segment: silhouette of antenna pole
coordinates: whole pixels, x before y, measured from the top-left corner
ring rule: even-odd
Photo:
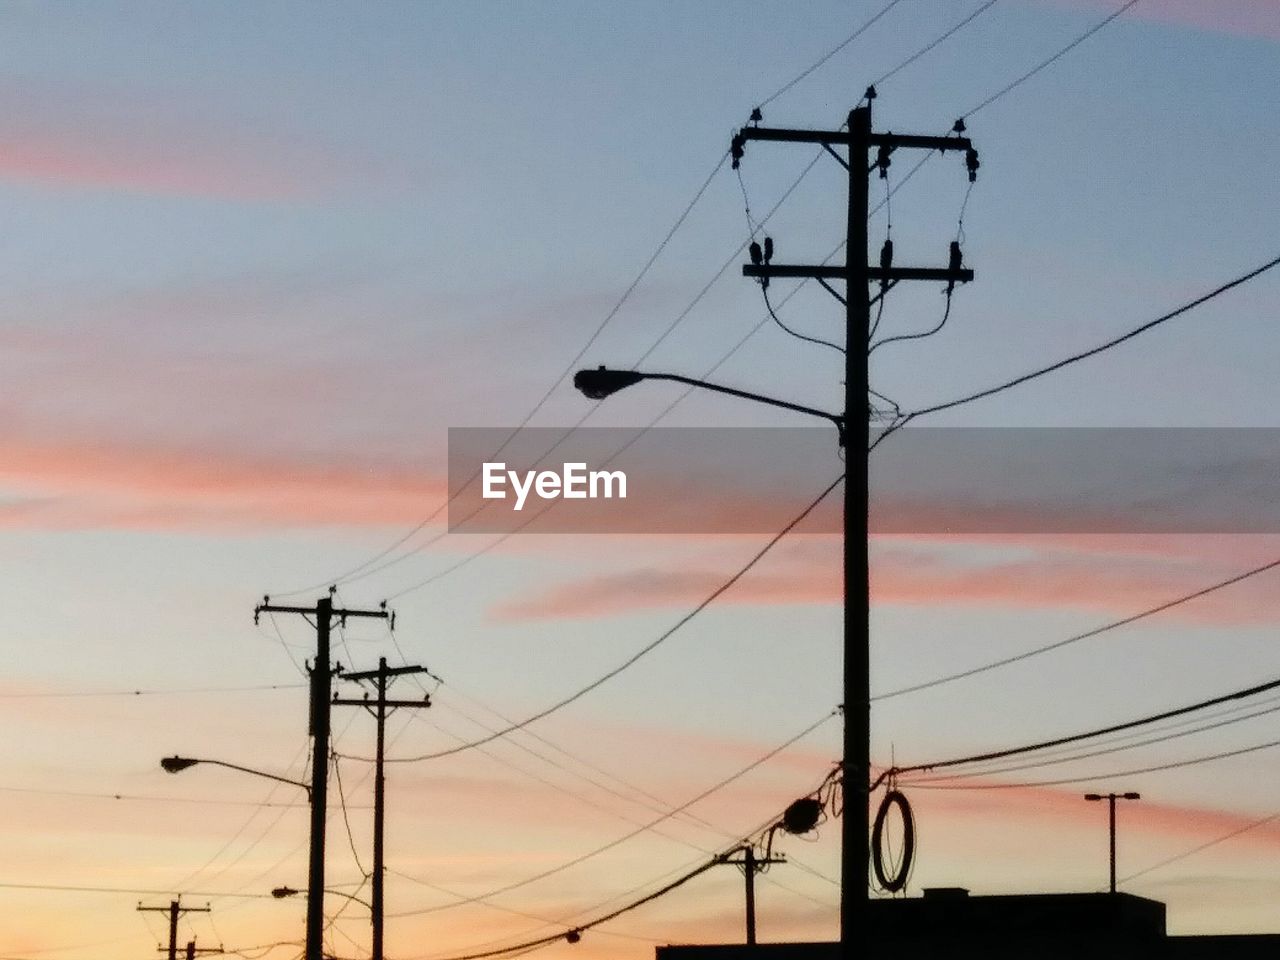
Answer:
[[[907,268],[893,265],[892,241],[886,241],[878,267],[868,263],[869,175],[875,169],[886,179],[893,152],[904,149],[963,151],[972,182],[978,167],[977,154],[958,121],[953,135],[944,137],[874,133],[872,127],[873,88],[868,88],[865,105],[851,110],[845,130],[821,131],[744,127],[734,136],[730,151],[736,169],[749,141],[820,144],[849,170],[846,257],[844,267],[824,265],[773,265],[771,244],[766,244],[768,255],[743,266],[743,275],[765,282],[778,277],[810,277],[823,281],[840,278],[846,282],[846,342],[845,401],[847,469],[844,506],[844,764],[845,807],[842,820],[841,899],[841,954],[851,957],[854,933],[869,937],[868,909],[870,742],[868,528],[869,360],[867,347],[871,307],[868,284],[879,281],[881,299],[897,282],[911,280],[940,281],[950,285],[973,280],[973,271],[962,267],[958,242],[953,244],[948,268]],[[833,148],[846,147],[847,161]],[[874,162],[869,162],[871,149],[876,149]]]
[[[310,793],[310,840],[305,949],[304,960],[324,960],[323,951],[325,864],[324,860],[327,807],[327,781],[330,735],[330,704],[333,670],[330,660],[330,632],[335,617],[343,625],[349,618],[377,618],[395,621],[384,605],[378,610],[335,609],[332,602],[335,589],[331,587],[329,595],[318,599],[314,607],[272,605],[268,596],[254,610],[254,621],[256,625],[262,613],[288,613],[313,618],[317,639],[316,659],[310,670],[310,731],[313,741],[312,782]]]
[[[1117,893],[1116,846],[1116,803],[1118,799],[1129,800],[1140,800],[1140,794],[1135,792],[1116,793],[1112,792],[1107,794],[1088,793],[1084,795],[1084,800],[1095,802],[1107,800],[1109,809],[1109,862],[1110,866],[1109,879],[1109,889],[1112,894]]]
[[[378,669],[361,672],[339,672],[340,679],[356,682],[372,682],[377,695],[375,700],[366,696],[360,699],[335,697],[331,702],[336,705],[360,706],[367,709],[376,719],[376,747],[374,821],[371,911],[372,933],[372,960],[384,960],[384,885],[385,877],[384,854],[385,792],[384,759],[386,718],[397,708],[425,708],[431,706],[429,695],[419,700],[392,700],[387,697],[388,684],[399,676],[429,673],[426,668],[414,664],[389,668],[385,657],[380,657]]]

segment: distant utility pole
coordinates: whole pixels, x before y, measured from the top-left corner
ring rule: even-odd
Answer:
[[[762,872],[768,865],[786,862],[784,857],[769,856],[762,860],[757,858],[752,845],[748,844],[739,849],[743,859],[732,859],[732,854],[728,854],[721,858],[721,862],[741,866],[745,876],[746,910],[746,943],[750,946],[756,945],[755,876],[758,872]]]
[[[1083,796],[1085,800],[1095,802],[1107,800],[1109,808],[1109,860],[1110,868],[1109,877],[1110,881],[1109,888],[1113,895],[1117,891],[1116,866],[1116,799],[1131,800],[1141,800],[1140,794],[1135,792],[1116,793],[1112,792],[1107,794],[1088,793]]]
[[[380,657],[377,670],[358,672],[339,671],[340,679],[356,682],[373,681],[377,699],[370,699],[368,695],[360,699],[333,698],[334,705],[363,706],[376,718],[376,748],[372,893],[372,960],[384,960],[384,881],[385,877],[384,856],[385,784],[384,770],[385,724],[389,713],[400,707],[423,708],[430,706],[430,698],[426,695],[420,700],[391,700],[387,698],[388,684],[398,676],[429,673],[426,668],[414,664],[389,668],[385,657]]]
[[[177,960],[177,927],[180,916],[193,912],[211,912],[209,905],[202,908],[181,906],[180,901],[175,899],[167,907],[153,906],[143,906],[140,902],[136,908],[138,912],[160,912],[168,914],[169,924],[169,941],[167,949],[168,960]],[[166,950],[162,946],[161,951]]]
[[[951,285],[972,280],[974,271],[962,268],[959,243],[951,244],[949,267],[942,269],[893,266],[891,241],[886,241],[878,267],[868,263],[868,175],[877,168],[886,178],[892,152],[904,148],[965,152],[971,182],[976,176],[978,157],[969,139],[959,135],[965,127],[958,120],[952,137],[922,136],[872,132],[871,103],[876,94],[873,86],[866,91],[866,105],[851,110],[845,130],[823,131],[743,127],[733,139],[731,150],[736,169],[747,141],[759,140],[819,144],[848,170],[848,200],[845,265],[774,265],[766,261],[743,266],[743,275],[767,281],[772,278],[813,278],[846,304],[845,438],[847,468],[844,504],[844,732],[843,787],[846,798],[842,823],[841,938],[843,956],[852,956],[854,934],[870,936],[868,907],[870,744],[868,522],[869,369],[868,344],[871,304],[869,284],[879,282],[881,299],[891,287],[904,280],[942,281]],[[826,281],[843,279],[847,287],[843,298]],[[847,147],[847,162],[833,147]],[[878,149],[874,161],[868,163],[871,148]]]
[[[330,661],[330,635],[332,623],[336,617],[343,625],[350,617],[392,619],[384,604],[377,610],[334,609],[333,602],[334,589],[330,588],[330,595],[317,600],[314,607],[272,605],[268,596],[254,610],[255,625],[262,613],[289,613],[314,618],[317,640],[316,659],[310,670],[310,718],[309,731],[313,739],[312,786],[310,793],[310,840],[305,949],[304,960],[323,960],[323,950],[325,865],[324,861],[330,728],[330,702],[333,671]]]
[[[186,945],[185,955],[187,960],[195,960],[196,956],[214,954],[223,954],[225,951],[223,947],[213,948],[198,948],[194,940],[190,940]]]

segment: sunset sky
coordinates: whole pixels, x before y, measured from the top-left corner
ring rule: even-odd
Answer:
[[[396,638],[372,620],[335,636],[335,658],[362,670],[404,657],[443,678],[430,709],[395,714],[388,732],[394,758],[434,752],[540,710],[611,670],[674,624],[760,549],[767,536],[490,535],[445,532],[447,429],[517,426],[556,382],[531,424],[568,428],[591,408],[561,375],[618,302],[756,106],[885,7],[885,2],[441,2],[8,4],[0,8],[0,306],[0,509],[5,548],[0,815],[0,960],[137,960],[167,936],[161,915],[135,911],[177,895],[212,912],[183,918],[179,940],[238,949],[302,940],[303,899],[271,900],[273,886],[306,887],[307,818],[303,791],[207,766],[169,777],[157,760],[181,752],[302,778],[307,760],[305,661],[315,636],[299,617],[252,622],[261,595],[310,604],[336,579],[342,604],[397,610]],[[526,732],[450,757],[389,768],[387,954],[394,960],[437,960],[564,930],[659,886],[816,788],[841,752],[837,718],[677,817],[542,880],[512,886],[610,844],[736,773],[829,714],[840,701],[840,541],[800,528],[712,606],[635,665]],[[977,270],[937,337],[876,352],[871,384],[910,410],[974,391],[1119,334],[1279,255],[1280,5],[1262,0],[1146,0],[967,121],[983,165],[964,212],[965,261]],[[894,690],[1071,636],[1280,557],[1280,536],[1102,535],[906,534],[873,540],[873,693]],[[1106,811],[1079,798],[1086,789],[1142,791],[1121,813],[1122,878],[1280,811],[1280,747],[1173,771],[1049,787],[1007,785],[1153,766],[1280,739],[1274,714],[1080,763],[979,778],[1001,789],[911,789],[922,844],[911,887],[964,886],[977,893],[1098,890],[1106,885]],[[1279,571],[1121,630],[872,708],[874,762],[912,764],[1058,736],[1198,700],[1278,676]],[[1277,276],[1271,273],[1119,349],[1023,388],[931,418],[930,426],[1276,427]],[[811,147],[751,143],[738,179],[726,166],[580,362],[703,376],[766,317],[759,291],[729,256],[748,237],[743,192],[759,221],[813,159]],[[1002,0],[878,87],[876,128],[938,134],[1120,6],[1118,0]],[[1174,932],[1280,932],[1280,819],[1124,885],[1167,903]],[[835,128],[872,82],[984,4],[901,0],[861,36],[764,108],[767,125]],[[543,957],[643,959],[656,943],[740,940],[743,878],[726,866]],[[839,828],[829,821],[815,838],[790,838],[758,889],[761,939],[836,937]],[[839,410],[843,358],[764,325],[713,372],[717,382]],[[869,223],[873,256],[891,212],[898,263],[944,265],[968,185],[960,159],[932,159]],[[845,171],[824,157],[767,224],[783,262],[820,261],[844,238]],[[330,887],[366,897],[373,779],[367,762],[340,760],[351,843],[333,787],[328,853]],[[809,420],[697,393],[661,420],[664,426],[810,426]],[[645,426],[680,395],[674,384],[643,384],[600,405],[592,426]],[[887,300],[885,331],[927,329],[943,309],[937,285],[905,284]],[[810,284],[779,312],[813,336],[842,337],[841,306]],[[369,956],[367,913],[334,895],[328,947],[341,958]],[[374,724],[361,710],[334,710],[337,752],[367,758]],[[843,471],[834,447],[785,504],[795,514]]]

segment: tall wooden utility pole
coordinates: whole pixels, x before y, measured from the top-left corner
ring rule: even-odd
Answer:
[[[372,960],[384,960],[384,884],[385,876],[384,853],[385,791],[384,760],[386,719],[392,711],[400,707],[424,708],[430,706],[430,698],[426,695],[420,700],[388,700],[387,693],[389,682],[398,676],[429,673],[426,668],[416,665],[388,667],[386,657],[380,657],[377,670],[358,672],[339,671],[341,679],[357,682],[372,681],[375,685],[376,699],[370,699],[368,695],[360,699],[333,698],[333,705],[363,706],[376,718],[376,748],[372,891]]]
[[[845,438],[847,468],[844,505],[844,620],[843,643],[844,708],[843,787],[846,799],[842,824],[841,937],[843,957],[851,958],[855,935],[867,943],[869,924],[867,881],[869,861],[870,707],[869,667],[868,519],[869,371],[867,342],[870,319],[869,283],[880,282],[882,298],[893,284],[906,280],[942,281],[951,284],[973,280],[973,271],[961,268],[958,243],[952,246],[951,265],[944,269],[894,267],[891,244],[887,244],[878,267],[867,263],[868,177],[877,168],[886,176],[892,152],[905,148],[965,152],[971,181],[977,172],[977,155],[968,138],[959,135],[942,137],[874,133],[871,121],[871,102],[875,95],[874,87],[868,90],[865,105],[851,110],[844,130],[822,131],[743,127],[732,140],[733,166],[737,167],[747,141],[759,140],[819,144],[848,170],[847,258],[844,265],[774,265],[767,262],[743,266],[743,275],[767,281],[772,278],[814,278],[846,303]],[[844,280],[847,288],[843,299],[827,284],[827,280]],[[847,147],[847,162],[833,147]],[[869,151],[877,147],[876,161],[868,164]]]
[[[330,702],[333,671],[330,661],[330,633],[334,618],[344,624],[348,618],[390,618],[384,604],[379,610],[334,609],[332,595],[335,591],[331,588],[330,595],[318,599],[314,607],[272,605],[268,596],[254,610],[255,625],[262,613],[289,613],[314,618],[317,640],[316,658],[310,672],[310,733],[313,739],[312,784],[310,795],[310,841],[305,948],[304,960],[323,960],[323,951],[325,864],[324,860],[330,728]]]

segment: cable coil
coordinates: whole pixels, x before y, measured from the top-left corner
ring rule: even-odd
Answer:
[[[904,794],[896,789],[889,789],[883,798],[874,819],[871,839],[872,863],[876,881],[883,890],[892,893],[900,892],[906,887],[914,861],[916,841],[915,824],[910,805]],[[892,876],[886,869],[884,839],[884,829],[890,808],[897,806],[903,829],[903,844],[901,858],[893,867]]]

